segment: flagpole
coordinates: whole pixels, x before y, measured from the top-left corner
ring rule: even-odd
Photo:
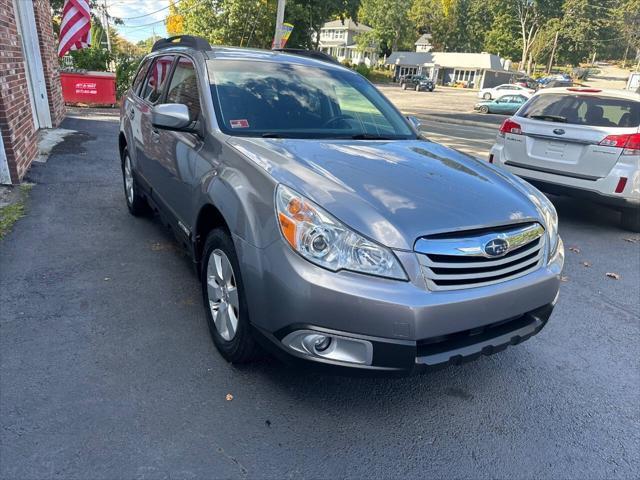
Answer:
[[[104,0],[103,14],[104,16],[105,22],[105,28],[107,40],[107,48],[110,53],[112,49],[110,37],[109,16],[107,8],[107,0]]]

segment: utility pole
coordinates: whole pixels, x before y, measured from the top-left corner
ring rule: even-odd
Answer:
[[[552,51],[547,70],[547,71],[548,76],[551,72],[552,67],[558,40],[559,31],[556,31]]]
[[[281,41],[283,30],[282,31],[284,20],[285,6],[286,0],[278,0],[276,22],[275,31],[273,43],[271,48],[281,48]]]
[[[107,48],[110,53],[112,51],[110,36],[109,20],[109,16],[107,8],[107,0],[104,0],[103,13],[104,22],[107,41]]]

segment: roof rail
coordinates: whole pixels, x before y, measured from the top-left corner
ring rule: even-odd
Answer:
[[[207,40],[201,37],[186,35],[180,35],[158,40],[153,44],[152,52],[172,47],[179,46],[192,48],[199,51],[207,51],[211,50],[211,46]]]
[[[335,58],[323,52],[315,50],[310,50],[294,48],[277,48],[272,51],[304,56],[327,62],[336,64],[340,64]]]

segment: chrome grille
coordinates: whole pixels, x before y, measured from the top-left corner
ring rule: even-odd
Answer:
[[[518,278],[539,268],[544,260],[545,250],[544,228],[538,223],[527,224],[473,232],[463,232],[439,236],[421,238],[416,242],[415,249],[429,290],[457,290],[494,284]],[[501,256],[490,256],[485,248],[489,243],[497,239],[506,242],[506,250]]]

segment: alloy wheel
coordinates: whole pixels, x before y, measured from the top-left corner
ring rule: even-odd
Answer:
[[[125,157],[124,174],[125,187],[125,191],[129,205],[133,204],[135,195],[134,188],[134,181],[132,171],[131,162],[128,153]]]
[[[239,300],[236,280],[232,265],[227,256],[221,249],[215,249],[209,257],[207,267],[207,293],[209,305],[216,329],[222,338],[227,341],[231,341],[235,336],[238,328],[239,310]]]

